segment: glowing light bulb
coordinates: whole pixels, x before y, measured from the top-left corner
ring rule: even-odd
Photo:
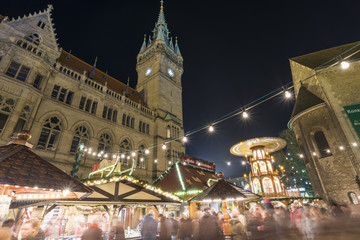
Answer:
[[[114,153],[113,158],[116,158],[116,155]]]
[[[285,93],[285,97],[287,98],[291,98],[292,95],[291,92],[290,92],[286,90]]]
[[[182,140],[184,143],[188,141],[188,139],[185,135]]]
[[[93,156],[97,155],[96,154],[96,152],[93,152]]]
[[[101,155],[101,153],[97,153],[99,154],[96,156],[100,157]]]
[[[143,162],[144,160],[144,158],[140,158],[140,161]]]
[[[134,157],[136,156],[136,153],[134,152],[133,151],[131,155]]]
[[[157,159],[156,160],[155,158],[154,163],[157,163]]]
[[[340,150],[344,150],[344,147],[342,146],[339,147]]]
[[[147,148],[145,151],[145,154],[149,154],[150,152]]]
[[[242,165],[245,165],[247,163],[244,161],[242,161]]]
[[[330,149],[327,149],[326,151],[327,153],[331,153]]]
[[[348,69],[350,65],[349,62],[345,61],[342,61],[340,64],[342,69]]]
[[[249,115],[248,114],[245,110],[242,114],[243,119],[244,118],[248,118]]]
[[[63,196],[67,196],[70,192],[70,190],[68,189],[64,189],[62,192]]]
[[[171,165],[171,161],[169,161],[168,164]]]
[[[355,147],[359,145],[355,142],[351,144]]]
[[[313,156],[316,156],[316,152],[313,152]]]
[[[214,127],[212,126],[209,127],[209,132],[213,132],[214,131]]]
[[[107,158],[108,156],[108,154],[105,154],[104,157]]]
[[[166,145],[164,143],[162,146],[163,151],[164,150],[166,149]]]
[[[125,154],[121,154],[121,158],[125,158]]]
[[[227,165],[230,166],[231,164],[231,162],[227,162]]]

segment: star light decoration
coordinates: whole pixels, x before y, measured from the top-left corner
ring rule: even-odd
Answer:
[[[143,182],[135,178],[130,176],[125,175],[123,176],[115,176],[108,179],[102,178],[104,179],[87,180],[83,183],[88,186],[91,186],[105,184],[109,182],[118,182],[124,180],[126,180],[133,183],[141,186],[156,193],[160,194],[171,199],[182,202],[183,200],[177,196],[169,192],[165,191],[164,191],[160,188],[154,186]]]

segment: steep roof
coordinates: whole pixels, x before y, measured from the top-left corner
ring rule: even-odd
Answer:
[[[303,111],[318,104],[323,103],[325,102],[320,98],[315,95],[309,91],[306,87],[302,86],[301,86],[299,90],[295,104],[292,112],[291,117],[292,118]]]
[[[73,192],[92,193],[91,189],[53,165],[51,164],[34,153],[27,147],[23,145],[11,144],[4,146],[0,146],[0,184],[16,185],[22,187],[34,187],[52,189],[58,190],[69,189]]]
[[[210,187],[201,193],[189,200],[191,202],[197,202],[207,200],[217,200],[222,199],[220,200],[233,199],[238,199],[240,198],[244,200],[256,199],[260,198],[259,196],[243,189],[226,181],[222,179],[220,179]]]
[[[155,186],[158,186],[165,190],[172,192],[194,189],[203,190],[207,188],[207,181],[210,179],[217,179],[216,175],[212,172],[181,164],[182,163],[178,162],[173,165],[169,170],[158,179],[154,183]],[[185,185],[183,190],[182,183]],[[179,170],[178,172],[177,167]]]
[[[310,68],[313,69],[325,67],[335,63],[339,60],[336,59],[337,58],[341,59],[353,54],[348,60],[356,60],[360,58],[360,52],[354,54],[356,51],[360,50],[360,41],[335,47],[319,51],[304,55],[292,58],[290,59],[293,61]]]
[[[63,50],[62,52],[58,60],[57,60],[60,64],[81,74],[85,71],[88,73],[92,72],[93,66],[83,61],[77,57]],[[125,93],[127,85],[101,71],[95,67],[95,75],[94,80],[99,83],[103,85],[105,84],[105,74],[107,79],[107,87],[112,90],[120,94]],[[140,103],[146,107],[146,104],[139,93],[133,88],[129,87],[129,93],[128,98],[135,102]]]

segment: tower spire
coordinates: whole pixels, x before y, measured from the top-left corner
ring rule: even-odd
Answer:
[[[139,53],[143,53],[147,48],[146,41],[146,34],[144,34],[144,40],[141,48]]]
[[[179,48],[178,43],[177,37],[175,37],[176,41],[175,39],[175,48],[174,49],[177,55],[181,56],[181,53]]]
[[[97,62],[97,58],[96,56],[95,61],[93,67],[89,76],[90,79],[94,79],[95,77],[95,71]]]
[[[161,3],[160,10],[160,11],[157,22],[155,23],[155,27],[153,31],[154,33],[153,39],[158,40],[163,40],[167,42],[168,42],[168,36],[170,32],[169,33],[165,19],[164,11],[163,0],[161,0],[160,3]]]

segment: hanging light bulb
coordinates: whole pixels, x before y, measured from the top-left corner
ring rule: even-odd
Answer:
[[[134,157],[136,156],[136,153],[134,152],[133,151],[131,155]]]
[[[114,153],[113,158],[116,158],[116,155]]]
[[[342,69],[348,69],[350,65],[349,62],[345,61],[341,61],[341,63],[340,64]]]
[[[245,165],[247,163],[244,161],[242,161],[242,165]]]
[[[145,154],[149,154],[150,152],[147,148],[145,151]]]
[[[162,146],[163,151],[164,150],[166,149],[166,145],[164,143]]]
[[[344,150],[344,147],[342,146],[339,147],[340,150]]]
[[[231,164],[231,162],[227,162],[227,165],[230,166]]]
[[[144,160],[144,158],[140,158],[140,161],[143,162]]]
[[[209,132],[214,132],[214,127],[213,126],[209,126]]]
[[[303,154],[299,154],[300,158],[303,158],[305,156]]]
[[[154,163],[157,163],[157,159],[156,160],[155,158]]]
[[[285,98],[289,99],[290,97],[291,99],[292,95],[290,91],[287,90],[283,93],[285,94]]]
[[[100,157],[101,155],[101,153],[97,153],[99,154],[96,156]]]
[[[355,142],[351,144],[355,147],[359,145]]]
[[[108,156],[108,154],[105,154],[104,157],[107,158]]]
[[[97,155],[96,154],[96,152],[93,152],[93,156]]]
[[[182,140],[184,143],[188,141],[188,139],[185,135]]]
[[[244,118],[248,118],[249,115],[248,114],[246,111],[243,111],[242,116]]]
[[[125,154],[121,154],[121,158],[125,158]]]

